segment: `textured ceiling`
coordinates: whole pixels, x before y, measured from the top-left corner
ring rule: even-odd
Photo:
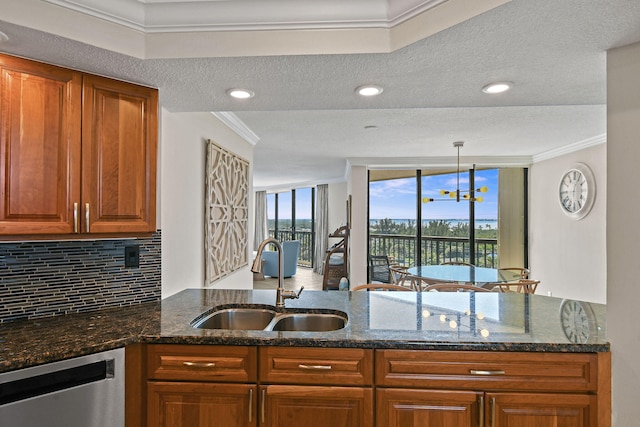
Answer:
[[[176,112],[206,111],[233,112],[259,139],[255,149],[254,183],[257,188],[275,188],[343,180],[347,162],[382,167],[446,164],[454,159],[453,140],[464,140],[463,161],[484,164],[526,163],[566,149],[602,141],[606,130],[606,49],[640,41],[640,0],[515,0],[391,53],[316,55],[282,55],[239,57],[152,59],[143,60],[33,29],[17,19],[12,22],[0,21],[0,28],[10,39],[0,44],[1,51],[158,87],[163,108]],[[496,96],[484,95],[480,89],[485,83],[500,80],[514,81],[513,91]],[[385,88],[379,97],[364,99],[354,94],[354,88],[364,83],[378,83]],[[228,87],[249,87],[257,96],[245,101],[230,100],[225,93]],[[0,0],[0,10],[12,3],[24,0]]]

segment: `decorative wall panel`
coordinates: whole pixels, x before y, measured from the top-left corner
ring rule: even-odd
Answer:
[[[248,264],[247,246],[248,240],[248,177],[249,163],[211,141],[207,140],[206,177],[205,229],[206,233],[205,244],[205,285],[209,285],[213,282]]]

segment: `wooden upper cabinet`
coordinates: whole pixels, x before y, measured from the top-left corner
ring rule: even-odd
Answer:
[[[83,86],[82,138],[83,142],[82,159],[82,216],[83,232],[90,233],[155,232],[155,219],[156,209],[155,200],[156,180],[158,91],[153,89],[95,76],[84,75]]]
[[[47,234],[66,234],[74,232],[73,201],[80,201],[80,178],[82,74],[70,70],[0,54],[0,235]]]
[[[155,231],[158,92],[153,89],[0,54],[0,235],[7,236],[92,234],[148,234]]]

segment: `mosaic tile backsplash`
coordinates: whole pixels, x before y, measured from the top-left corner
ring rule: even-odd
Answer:
[[[161,234],[159,230],[150,238],[118,240],[27,242],[0,243],[0,323],[16,319],[44,317],[76,312],[83,312],[110,307],[117,307],[161,300]],[[125,246],[139,245],[139,267],[125,267]]]

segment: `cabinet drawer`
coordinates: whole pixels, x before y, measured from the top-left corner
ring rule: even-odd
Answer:
[[[430,351],[395,350],[376,350],[376,384],[382,386],[405,387],[497,390],[546,391],[595,391],[597,387],[597,355],[585,353],[545,353],[499,352]]]
[[[260,381],[269,383],[290,384],[316,384],[339,385],[372,385],[373,369],[373,350],[359,349],[321,348],[261,347],[260,352]]]
[[[174,345],[162,345],[149,345],[147,354],[148,366],[148,379],[161,380],[235,382],[255,382],[257,377],[257,349],[253,347],[239,346]]]

